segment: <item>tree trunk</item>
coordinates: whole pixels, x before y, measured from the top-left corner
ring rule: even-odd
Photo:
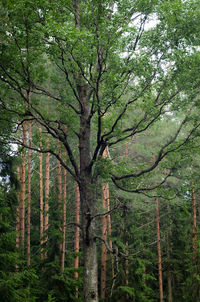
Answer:
[[[27,266],[30,266],[31,257],[30,246],[30,228],[31,210],[31,149],[29,149],[28,152],[28,185],[27,189],[28,193],[28,199],[27,216]],[[32,137],[31,128],[31,121],[29,121],[29,127],[28,131],[29,137],[29,147],[31,147],[31,141]]]
[[[60,216],[62,212],[61,206],[62,204],[62,175],[61,164],[59,160],[57,160],[57,169],[58,185],[58,207],[59,217],[63,217],[61,216]],[[60,142],[58,145],[58,151],[60,158],[61,156],[61,151]],[[62,243],[63,242],[59,243],[59,249],[61,253],[61,259],[62,257]],[[62,232],[62,227],[60,227],[60,231]]]
[[[127,287],[129,284],[129,267],[128,252],[128,239],[126,241],[126,255],[127,257],[125,261],[125,276],[126,278],[125,283]],[[125,146],[125,157],[128,158],[128,143],[126,143]],[[126,295],[126,300],[130,299],[129,298],[128,292]],[[126,238],[127,237],[128,237],[127,234],[128,235],[126,230]]]
[[[20,244],[23,248],[24,247],[24,243],[25,227],[25,203],[26,185],[26,171],[25,173],[26,165],[26,150],[27,149],[23,148],[22,157],[21,177],[21,193],[20,212]],[[27,129],[26,122],[23,122],[23,144],[26,145],[26,133]]]
[[[48,152],[46,155],[46,169],[45,186],[45,214],[44,225],[45,239],[44,241],[46,245],[45,258],[47,257],[47,250],[48,236],[49,220],[49,173],[50,175],[49,164],[50,155]],[[46,144],[47,150],[49,147],[49,134],[47,134],[47,140]]]
[[[65,262],[65,258],[66,240],[66,195],[66,185],[67,181],[66,179],[67,175],[66,170],[65,168],[63,171],[63,200],[62,217],[62,238],[61,255],[61,269],[62,273],[64,270]]]
[[[21,195],[21,191],[19,190],[17,194],[18,206],[17,204],[16,215],[16,249],[19,249],[20,243],[20,209]],[[21,174],[20,170],[20,166],[18,166],[17,169],[17,177],[19,184],[20,182],[20,174]]]
[[[62,196],[62,177],[61,168],[61,164],[59,160],[57,160],[57,168],[58,184],[58,205],[59,209],[61,208]],[[61,157],[60,143],[59,146],[59,156]]]
[[[80,192],[82,211],[82,221],[83,243],[83,253],[84,263],[83,280],[84,280],[83,284],[84,302],[98,302],[98,267],[97,258],[96,239],[95,226],[94,219],[90,219],[94,214],[94,207],[92,203],[94,196],[93,192],[91,192],[90,186],[86,185],[88,186],[81,187]]]
[[[81,112],[80,117],[79,144],[80,169],[79,178],[79,185],[80,199],[82,222],[83,252],[84,263],[83,278],[83,293],[85,302],[98,302],[98,271],[96,242],[95,221],[92,217],[94,215],[95,193],[95,185],[92,179],[92,172],[89,167],[91,159],[90,156],[91,124],[90,126],[91,110],[90,105],[91,87],[83,79],[82,74],[77,72],[76,76],[76,86],[80,112]],[[75,25],[77,30],[81,30],[80,5],[80,0],[73,0],[74,9]]]
[[[108,231],[108,235],[110,238],[112,233],[111,222],[111,215],[109,214],[107,215]],[[109,186],[107,183],[107,188],[106,193],[107,193],[106,197],[107,209],[108,213],[110,210],[110,205],[109,190]],[[110,253],[111,260],[111,264],[112,278],[114,278],[114,260],[113,255],[114,254]],[[111,251],[112,249],[112,242],[109,238],[109,247]]]
[[[83,286],[84,302],[98,302],[98,266],[97,259],[96,238],[95,221],[93,217],[95,213],[94,211],[95,191],[95,184],[93,184],[91,180],[88,176],[86,172],[84,177],[81,177],[80,192],[81,209],[82,217],[82,224],[83,246],[83,261],[84,265],[83,276]]]
[[[107,249],[105,244],[103,243],[102,242],[101,260],[101,298],[104,299],[105,299],[106,284],[106,271],[107,253]],[[107,208],[107,193],[108,187],[107,183],[106,185],[102,185],[102,203],[103,211],[106,212]],[[105,214],[102,219],[102,237],[104,241],[107,241],[107,217]]]
[[[159,203],[158,198],[155,199],[156,205],[156,213],[157,231],[157,244],[158,262],[158,266],[159,284],[160,302],[163,302],[163,287],[162,270],[162,263],[161,252],[160,237],[160,233],[159,216]]]
[[[44,214],[43,216],[44,211],[43,194],[43,155],[44,154],[40,153],[40,236],[41,254],[41,259],[43,259],[43,249],[44,225]],[[42,133],[42,128],[40,126],[40,137]],[[40,140],[40,146],[42,150],[42,143]],[[41,141],[41,138],[40,139]]]
[[[89,113],[90,115],[89,106],[89,102],[85,100],[86,92],[86,88],[83,86],[79,86],[79,96],[81,101],[82,109],[82,114],[80,118],[79,146],[80,156],[80,178],[79,182],[82,223],[83,247],[84,268],[83,273],[83,286],[84,302],[98,302],[98,271],[96,242],[95,221],[96,220],[92,218],[95,214],[94,208],[96,199],[95,200],[95,195],[96,179],[93,184],[92,173],[89,168],[90,162],[90,138],[91,140]]]
[[[76,184],[75,189],[75,223],[79,224],[80,222],[80,196],[78,184]],[[75,253],[79,253],[80,237],[80,231],[78,226],[75,226],[75,234],[74,251]],[[79,256],[76,256],[75,260],[74,261],[74,268],[77,269],[79,268]],[[79,275],[77,271],[74,274],[74,278],[77,279]],[[78,298],[78,288],[76,288],[76,298]]]

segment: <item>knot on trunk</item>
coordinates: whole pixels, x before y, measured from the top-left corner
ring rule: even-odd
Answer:
[[[90,294],[90,298],[95,299],[96,297],[96,293],[93,291],[92,291],[88,294]]]

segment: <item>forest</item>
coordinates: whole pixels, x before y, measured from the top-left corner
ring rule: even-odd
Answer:
[[[0,7],[0,301],[5,302],[126,302],[200,302],[200,179],[199,174],[200,162],[200,0],[4,0],[0,0]]]

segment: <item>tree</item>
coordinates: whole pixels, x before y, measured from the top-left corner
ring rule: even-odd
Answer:
[[[30,149],[40,152],[46,153],[46,173],[45,232],[48,230],[48,163],[50,154],[54,155],[78,184],[80,193],[82,234],[84,266],[84,300],[88,302],[98,301],[97,279],[96,232],[96,186],[100,177],[107,178],[120,189],[134,193],[147,192],[159,186],[172,172],[169,166],[167,176],[152,184],[151,177],[157,173],[161,161],[194,137],[200,124],[196,120],[186,129],[187,122],[195,112],[195,106],[198,106],[199,82],[199,68],[200,58],[197,46],[199,42],[199,6],[198,1],[181,2],[176,0],[170,1],[134,1],[101,1],[95,0],[87,1],[41,1],[22,0],[15,2],[2,2],[2,17],[4,21],[1,27],[2,34],[0,61],[1,77],[1,105],[6,111],[16,113],[16,121],[33,119],[48,133],[46,146],[41,149],[36,140]],[[108,159],[101,158],[105,148],[117,145],[126,140],[147,131],[170,111],[176,119],[176,111],[183,110],[183,119],[168,137],[162,138],[154,158],[147,162],[134,163],[134,167],[128,168],[124,164],[120,167]],[[57,148],[47,140],[50,135],[66,149],[69,161],[64,161],[59,155]],[[28,144],[13,137],[7,141],[15,142],[28,148]],[[155,17],[157,24],[148,30],[149,21]],[[28,96],[32,93],[31,104]],[[48,105],[48,111],[44,105]]]

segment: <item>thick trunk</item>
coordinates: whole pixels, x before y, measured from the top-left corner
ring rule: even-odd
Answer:
[[[82,222],[83,244],[84,270],[83,275],[83,284],[84,302],[98,302],[98,272],[96,242],[95,224],[94,219],[90,219],[94,214],[94,206],[93,201],[94,195],[91,189],[91,185],[88,181],[87,186],[85,181],[85,186],[80,189],[81,208],[82,214]]]
[[[159,284],[160,302],[163,302],[163,287],[162,270],[162,263],[161,252],[160,237],[160,233],[159,216],[159,205],[158,198],[155,199],[156,205],[156,213],[157,231],[157,244],[158,262],[158,266]]]
[[[87,302],[98,302],[98,280],[97,276],[98,276],[97,262],[97,258],[96,243],[94,239],[89,241],[91,242],[88,244],[84,242],[83,246],[84,260],[84,301]],[[89,229],[88,227],[88,235],[94,238],[93,234],[94,230],[92,226],[91,225]]]
[[[30,246],[30,228],[31,210],[31,149],[29,149],[28,152],[28,189],[27,187],[28,195],[28,199],[27,216],[27,266],[30,266],[31,257]],[[29,121],[29,128],[28,132],[29,136],[29,147],[31,147],[31,135],[32,137],[31,128],[31,121]]]
[[[43,245],[44,227],[44,217],[43,213],[44,211],[43,194],[43,155],[44,154],[40,153],[40,236],[41,254],[41,260],[43,257]],[[40,126],[40,135],[41,137],[42,130]],[[40,146],[42,150],[42,142],[40,142]]]
[[[94,216],[95,196],[95,188],[96,184],[92,183],[91,171],[88,169],[90,161],[90,125],[88,121],[88,105],[83,101],[84,112],[81,118],[80,129],[80,139],[79,143],[80,155],[80,197],[82,220],[83,249],[84,265],[83,280],[83,284],[84,302],[98,302],[98,280],[97,257],[96,242],[95,221],[92,217]]]
[[[111,222],[111,216],[112,215],[108,214],[107,218],[108,228],[108,235],[110,238],[112,233]],[[110,210],[110,205],[109,190],[109,186],[107,183],[107,188],[106,192],[107,194],[106,198],[107,206],[107,211],[109,212]],[[112,278],[114,278],[114,260],[113,255],[114,254],[110,253],[111,260],[111,264]],[[111,251],[112,249],[112,242],[109,238],[109,247]]]
[[[89,101],[91,93],[90,88],[87,83],[82,80],[80,75],[77,75],[77,88],[80,105],[80,109],[81,113],[80,118],[79,144],[80,166],[79,188],[80,192],[80,198],[82,221],[83,250],[84,265],[83,276],[83,286],[84,302],[98,302],[98,281],[97,256],[96,243],[95,220],[93,217],[95,214],[95,191],[96,183],[93,183],[92,176],[92,172],[89,167],[91,162],[90,153],[91,133],[90,116],[91,110]],[[80,12],[79,1],[74,1],[75,6],[76,24],[77,28],[81,27],[80,26]]]

